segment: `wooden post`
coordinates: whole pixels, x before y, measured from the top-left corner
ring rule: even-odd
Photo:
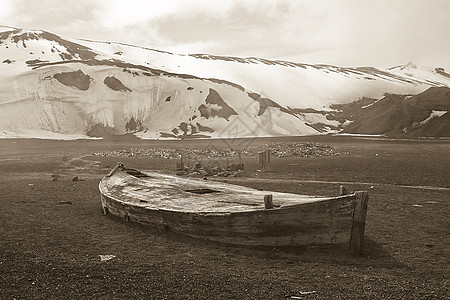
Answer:
[[[183,171],[184,169],[183,157],[183,153],[181,153],[180,160],[180,162],[178,163],[176,163],[176,170],[179,171]]]
[[[266,150],[258,153],[259,157],[259,168],[260,170],[265,169],[269,167],[270,159],[270,150]]]
[[[130,222],[130,216],[127,214],[125,214],[124,217],[124,221],[126,222]]]
[[[241,165],[242,164],[241,159],[241,150],[239,150],[238,155],[239,161],[239,165]]]
[[[265,207],[266,209],[270,209],[273,208],[273,197],[270,193],[269,195],[265,195],[264,197],[264,201]]]
[[[259,152],[258,153],[258,168],[261,169],[261,156]]]
[[[353,214],[352,228],[350,240],[350,250],[354,253],[358,255],[362,254],[364,236],[366,215],[367,211],[368,201],[368,191],[358,191],[354,193],[356,198],[355,206]]]
[[[244,170],[244,167],[242,163],[241,156],[241,151],[240,149],[238,153],[239,163],[237,169],[240,170]]]
[[[264,155],[265,163],[265,168],[268,168],[268,153],[266,150]]]
[[[265,151],[263,152],[262,153],[262,168],[265,169],[266,167],[266,163],[265,165],[266,159],[265,153],[266,155]]]
[[[263,153],[263,168],[265,169],[267,165],[266,166],[267,158],[267,153],[265,150]]]
[[[261,152],[258,153],[259,159],[259,169],[262,170],[263,168],[263,153]]]
[[[348,193],[348,191],[346,187],[342,185],[340,187],[340,191],[339,195],[341,196],[349,194]]]

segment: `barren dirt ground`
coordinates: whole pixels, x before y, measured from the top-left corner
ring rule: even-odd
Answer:
[[[166,147],[199,148],[207,147],[212,141],[173,142],[115,141],[74,141],[0,140],[0,299],[289,299],[293,296],[305,299],[449,299],[450,246],[450,141],[400,141],[335,137],[296,138],[297,140],[328,144],[338,151],[350,153],[341,156],[273,159],[269,171],[257,172],[257,158],[242,157],[246,169],[245,176],[219,179],[230,182],[270,190],[317,195],[337,195],[340,183],[352,190],[368,189],[369,195],[364,255],[356,258],[344,247],[331,246],[284,248],[237,247],[188,238],[102,215],[97,186],[100,180],[119,159],[131,167],[175,173],[175,160],[98,157],[91,153],[118,149]],[[248,141],[241,140],[236,147],[286,139],[260,139]],[[101,261],[99,255],[114,255],[113,260]],[[59,182],[52,182],[51,174],[60,174]],[[72,181],[73,176],[82,176],[85,181]],[[231,144],[218,141],[216,147],[224,147]],[[73,204],[59,204],[68,200]],[[308,296],[302,292],[314,292]]]

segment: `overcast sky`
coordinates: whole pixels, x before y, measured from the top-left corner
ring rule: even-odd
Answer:
[[[223,55],[250,56],[292,60],[298,62],[334,64],[342,66],[374,66],[384,68],[412,62],[422,65],[434,67],[441,66],[450,69],[450,0],[232,0],[64,0],[0,0],[0,24],[27,29],[42,29],[62,36],[107,41],[116,41],[181,53],[207,53]]]

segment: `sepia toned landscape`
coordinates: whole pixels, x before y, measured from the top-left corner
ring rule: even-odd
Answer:
[[[354,256],[346,246],[258,247],[235,246],[191,238],[146,226],[126,222],[119,218],[104,216],[101,210],[98,182],[119,160],[131,167],[174,174],[178,158],[122,157],[99,156],[98,153],[128,152],[132,149],[182,149],[187,152],[214,148],[218,150],[229,149],[230,140],[158,141],[95,141],[0,140],[1,160],[0,186],[2,191],[2,230],[0,234],[1,298],[65,299],[97,297],[111,299],[135,298],[192,299],[228,298],[239,299],[282,299],[296,297],[319,299],[443,299],[449,294],[448,203],[450,192],[448,169],[450,145],[447,140],[397,140],[378,138],[335,137],[330,136],[241,140],[239,144],[255,146],[314,143],[328,146],[340,155],[307,157],[295,156],[273,158],[269,169],[259,172],[256,156],[241,156],[246,169],[237,176],[208,178],[266,190],[313,195],[338,195],[340,184],[351,190],[369,190],[369,198],[363,256]],[[102,261],[99,255],[114,255],[113,259]],[[223,165],[225,160],[211,159]],[[229,158],[229,164],[238,158]],[[196,162],[193,157],[187,164]],[[207,160],[197,160],[206,165]],[[59,179],[53,182],[55,173]],[[72,181],[77,176],[81,181]]]
[[[450,0],[410,0],[313,0],[125,0],[30,1],[6,0],[0,6],[0,299],[290,299],[449,299],[450,291],[450,24]]]

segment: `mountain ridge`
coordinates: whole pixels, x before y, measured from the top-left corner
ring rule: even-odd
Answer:
[[[328,65],[314,65],[251,57],[244,58],[206,54],[175,54],[170,52],[120,43],[90,41],[77,39],[65,39],[45,31],[29,31],[11,27],[11,31],[0,26],[0,137],[38,135],[45,132],[70,136],[85,136],[91,132],[110,134],[133,134],[141,138],[172,138],[203,137],[223,138],[257,136],[303,135],[346,132],[355,126],[345,127],[353,121],[331,113],[340,105],[344,105],[363,98],[382,99],[387,94],[417,95],[433,87],[450,87],[450,78],[443,68],[425,68],[410,64],[385,70],[369,67],[346,68]],[[209,104],[211,97],[222,100]],[[433,119],[433,125],[442,115]]]

